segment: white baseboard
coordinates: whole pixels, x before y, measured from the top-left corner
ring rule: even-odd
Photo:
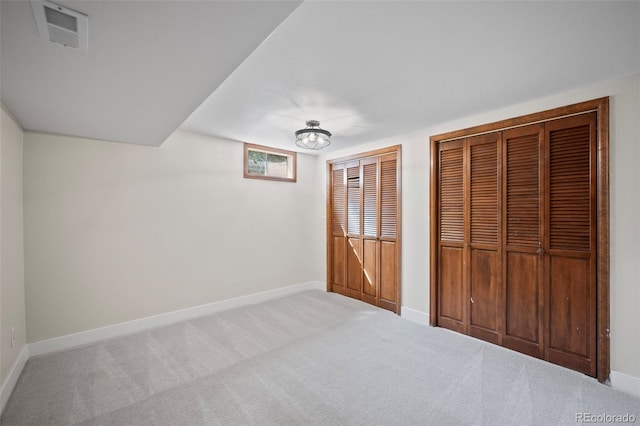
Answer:
[[[401,308],[401,317],[413,322],[415,322],[424,325],[429,325],[429,317],[428,313],[416,310],[403,306]]]
[[[23,370],[29,357],[29,346],[26,344],[18,356],[2,386],[0,393],[0,414],[2,413],[7,403],[12,392],[16,385],[21,373]]]
[[[610,380],[612,388],[632,395],[636,397],[640,398],[640,377],[637,377],[623,373],[611,370],[610,375]]]
[[[85,331],[41,341],[29,344],[29,356],[35,356],[71,348],[100,341],[105,339],[127,335],[154,328],[173,324],[223,311],[254,304],[310,289],[316,289],[325,290],[325,282],[312,281],[304,283],[266,291],[175,311]]]

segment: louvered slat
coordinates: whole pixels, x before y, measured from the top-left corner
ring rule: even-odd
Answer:
[[[347,168],[347,210],[348,234],[353,235],[360,235],[360,189],[359,166]]]
[[[380,236],[393,238],[397,237],[397,213],[398,209],[397,200],[397,161],[395,157],[392,159],[381,159],[380,164],[380,194],[381,200],[380,205]]]
[[[476,243],[496,244],[498,239],[498,197],[497,162],[497,142],[471,145],[471,172],[470,176],[471,214],[471,242]]]
[[[455,241],[462,242],[464,238],[464,196],[463,173],[463,148],[459,147],[440,151],[440,228],[440,239],[443,241]]]
[[[539,134],[533,134],[507,139],[507,179],[506,192],[507,214],[507,245],[539,246],[540,241],[540,199],[539,164]]]
[[[373,237],[377,236],[377,184],[376,180],[377,168],[377,163],[363,164],[363,194],[364,202],[363,221],[364,235]]]
[[[345,196],[344,181],[344,169],[338,169],[332,171],[332,229],[333,235],[342,236],[346,235],[345,222],[345,201],[344,194]]]
[[[589,125],[553,131],[549,133],[550,154],[550,248],[555,249],[586,251],[590,251],[590,130]]]

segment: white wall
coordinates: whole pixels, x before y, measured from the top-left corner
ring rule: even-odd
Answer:
[[[536,112],[605,96],[610,96],[610,109],[611,249],[610,253],[611,287],[611,369],[640,378],[640,267],[640,103],[640,75],[631,78],[588,87],[575,91],[541,99],[429,127],[418,132],[378,141],[357,147],[330,153],[319,158],[322,163],[318,170],[323,193],[326,193],[326,160],[387,146],[402,144],[402,187],[403,191],[402,230],[402,305],[426,313],[429,309],[429,174],[430,169],[429,136],[437,134]],[[319,243],[324,246],[324,236]]]
[[[1,117],[0,128],[0,288],[0,379],[4,389],[10,373],[26,345],[24,263],[23,232],[23,132],[21,128],[5,110],[3,106],[0,110]],[[12,349],[10,340],[12,327],[15,327],[16,340]],[[3,391],[3,404],[6,396]]]
[[[298,155],[297,183],[243,179],[243,144],[179,131],[157,148],[26,132],[24,146],[24,193],[27,329],[27,341],[32,342],[235,297],[320,279],[323,275],[317,256],[315,228],[309,224],[312,217],[321,227],[322,214],[317,212],[317,160],[309,155]]]

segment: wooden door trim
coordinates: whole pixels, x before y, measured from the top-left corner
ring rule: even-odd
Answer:
[[[381,156],[382,154],[396,153],[400,154],[401,150],[401,145],[396,145],[369,151],[365,152],[337,158],[333,159],[327,160],[327,166],[336,163],[341,163],[346,162],[352,160],[360,160],[369,157]]]
[[[331,224],[332,220],[331,189],[331,173],[333,165],[353,161],[357,161],[372,157],[382,157],[387,154],[396,154],[396,186],[397,206],[396,229],[396,236],[394,240],[396,247],[396,300],[395,313],[400,315],[402,303],[401,292],[402,284],[401,280],[402,224],[402,145],[391,146],[338,158],[327,160],[326,165],[326,240],[326,288],[329,293],[331,290],[330,282],[332,269],[331,246],[330,238],[332,238]],[[382,241],[390,240],[392,239],[382,237],[378,231],[377,240]],[[377,268],[380,266],[378,261]],[[378,166],[378,174],[380,170]]]
[[[401,316],[402,298],[401,286],[402,268],[401,258],[402,248],[402,177],[402,145],[397,145],[393,147],[396,153],[396,195],[397,199],[396,222],[396,277],[397,281],[396,294],[396,314]]]
[[[429,323],[432,326],[438,326],[438,294],[437,287],[438,277],[437,273],[439,262],[439,246],[440,236],[438,224],[439,220],[438,214],[439,196],[439,152],[438,145],[440,141],[435,139],[433,135],[430,139],[430,189],[429,226],[430,238],[429,247],[430,253],[429,294],[430,298]]]
[[[604,97],[583,102],[508,119],[431,136],[430,141],[430,300],[429,323],[433,326],[438,326],[437,285],[438,245],[438,228],[438,143],[538,123],[595,111],[597,115],[597,177],[597,281],[596,285],[597,297],[597,362],[597,379],[603,383],[609,381],[610,369],[610,251],[610,230],[609,129],[609,97]]]
[[[581,114],[592,111],[601,112],[602,104],[607,103],[607,113],[608,109],[609,97],[604,97],[534,113],[480,125],[435,135],[430,137],[430,141],[444,142],[450,140],[473,136],[497,131],[501,131],[517,127],[530,125]],[[608,125],[607,127],[607,137],[608,135]]]
[[[597,378],[602,383],[609,381],[610,371],[610,273],[609,267],[610,249],[610,219],[609,144],[609,97],[598,99],[597,110],[597,202],[597,281],[596,285],[597,299],[597,322],[596,326],[597,334],[597,347],[596,360]]]

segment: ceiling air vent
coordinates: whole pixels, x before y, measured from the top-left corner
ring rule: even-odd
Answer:
[[[79,49],[85,53],[88,52],[88,16],[60,5],[47,1],[40,1],[32,0],[31,3],[34,13],[40,38],[53,42],[62,44],[66,46]]]

